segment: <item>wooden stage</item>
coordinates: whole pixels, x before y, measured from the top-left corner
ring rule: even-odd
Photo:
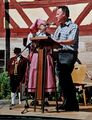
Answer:
[[[25,102],[23,101],[24,102],[20,105],[15,105],[15,107],[11,110],[9,110],[9,104],[7,104],[3,102],[3,104],[0,104],[0,120],[20,120],[18,119],[23,120],[60,120],[58,119],[63,120],[92,120],[92,105],[83,106],[85,105],[81,104],[80,107],[80,111],[78,112],[66,112],[62,111],[56,112],[55,106],[55,102],[50,102],[49,101],[50,105],[49,107],[45,107],[45,109],[44,113],[42,113],[41,108],[41,106],[37,106],[36,112],[34,112],[34,107],[31,107],[25,110],[25,111],[23,115],[22,112],[25,108],[24,109]]]

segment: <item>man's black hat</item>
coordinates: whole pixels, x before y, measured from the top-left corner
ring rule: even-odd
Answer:
[[[14,53],[17,54],[21,53],[21,48],[15,47],[14,49]]]

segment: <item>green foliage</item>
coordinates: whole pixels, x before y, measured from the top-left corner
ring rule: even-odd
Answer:
[[[81,91],[77,91],[76,93],[76,97],[79,103],[83,103],[84,102],[83,99],[83,92]]]
[[[0,73],[0,99],[5,99],[10,98],[10,86],[8,74],[5,70],[4,72]]]

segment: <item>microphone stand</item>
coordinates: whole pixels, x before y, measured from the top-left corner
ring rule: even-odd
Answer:
[[[22,53],[33,44],[32,43],[31,41],[21,52],[17,57],[21,56]]]
[[[29,60],[27,64],[28,70],[27,68],[28,79],[26,83],[27,87],[26,85],[25,91],[26,95],[26,100],[25,98],[26,102],[24,106],[24,110],[20,113],[23,114],[26,112],[24,111],[28,112],[29,105],[28,102],[28,87],[29,75],[30,64]],[[24,49],[20,54],[19,57],[28,47],[29,49],[29,56],[30,54],[30,47],[32,44],[32,42],[30,42]]]

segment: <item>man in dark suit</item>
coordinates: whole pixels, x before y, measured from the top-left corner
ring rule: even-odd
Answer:
[[[9,62],[8,63],[8,73],[10,78],[10,82],[11,94],[11,106],[14,106],[15,104],[16,93],[19,92],[18,94],[19,94],[19,104],[21,104],[20,95],[20,91],[19,93],[20,90],[20,83],[25,81],[24,78],[25,80],[25,75],[27,64],[27,59],[21,55],[21,49],[16,47],[15,49],[14,47],[14,55],[15,53],[14,57],[10,58]]]

